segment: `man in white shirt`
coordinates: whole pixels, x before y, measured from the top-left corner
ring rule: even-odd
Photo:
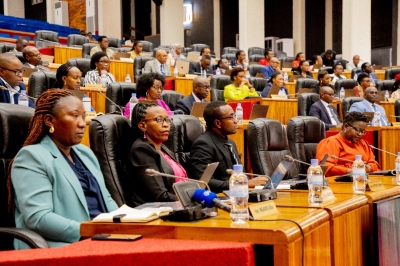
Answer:
[[[38,49],[36,47],[30,46],[28,46],[23,49],[23,56],[26,61],[26,63],[22,66],[29,68],[38,69],[38,71],[46,72],[51,70],[43,66],[42,65],[42,56]]]
[[[331,127],[337,127],[342,125],[340,118],[339,118],[337,110],[330,104],[334,98],[334,91],[331,87],[325,86],[320,88],[320,100],[314,103],[310,108],[309,115],[314,116],[318,118],[325,123],[325,127],[327,131]]]
[[[190,115],[193,105],[196,102],[209,102],[206,99],[211,89],[209,79],[206,78],[201,76],[197,76],[193,81],[193,93],[178,101],[175,107],[175,111],[178,110],[182,110],[183,114]]]
[[[126,41],[125,41],[124,45],[131,46],[133,46],[133,42],[134,43],[136,39],[135,36],[130,36],[130,39]]]
[[[353,58],[353,62],[350,62],[346,64],[346,68],[347,70],[351,70],[358,67],[358,69],[361,65],[360,60],[360,56],[358,55],[354,55]]]

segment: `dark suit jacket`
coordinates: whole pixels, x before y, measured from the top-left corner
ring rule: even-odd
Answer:
[[[146,169],[150,168],[163,173],[174,175],[174,172],[172,168],[162,156],[155,148],[155,147],[146,140],[143,140],[139,138],[133,144],[129,155],[129,159],[127,163],[127,170],[129,177],[128,183],[130,187],[126,190],[131,190],[133,193],[129,193],[132,197],[132,204],[137,206],[149,202],[156,202],[177,201],[178,199],[173,190],[172,185],[175,181],[174,179],[157,176],[149,176],[144,173]],[[174,154],[164,145],[162,145],[162,151],[167,154],[173,159],[175,159]]]
[[[8,103],[12,102],[10,100],[10,94],[9,92],[4,90],[0,90],[0,102]],[[25,91],[26,93],[26,87],[22,81],[19,85],[20,89],[20,92]],[[18,104],[19,95],[18,94],[14,94],[13,96],[14,100],[14,104]],[[28,99],[29,103],[29,107],[30,107],[34,108],[35,106],[31,99]],[[5,83],[0,79],[0,86],[6,87]]]
[[[195,97],[194,99],[193,94],[190,94],[190,95],[178,101],[175,107],[175,111],[180,110],[182,110],[183,111],[185,115],[190,115],[192,108],[195,102]]]
[[[325,123],[325,128],[327,131],[330,127],[334,127],[336,126],[331,124],[330,115],[324,106],[321,99],[320,101],[315,102],[310,108],[309,116],[313,116],[318,118]],[[334,107],[333,109],[334,113],[335,113],[339,120],[340,120],[339,116],[336,109]]]
[[[191,62],[189,68],[189,74],[201,73],[201,67],[200,62]],[[211,65],[208,68],[207,70],[206,68],[207,74],[213,74],[213,69]]]
[[[219,164],[208,184],[209,184],[211,190],[216,193],[229,189],[229,181],[230,175],[226,173],[226,169],[233,169],[233,164],[230,152],[224,144],[226,142],[231,143],[236,157],[239,161],[239,157],[235,143],[230,139],[225,139],[215,133],[211,130],[206,130],[193,144],[190,155],[191,177],[195,179],[200,179],[208,164],[215,162],[219,162]]]

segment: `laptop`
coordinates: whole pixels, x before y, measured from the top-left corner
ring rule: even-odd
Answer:
[[[226,69],[223,75],[225,75],[230,76],[230,75],[232,71],[231,69],[227,69],[227,71]]]
[[[268,110],[269,106],[267,105],[254,104],[251,111],[250,118],[249,120],[253,120],[259,118],[266,118],[266,117]]]
[[[54,56],[47,55],[43,55],[43,53],[41,57],[42,63],[42,65],[48,65],[49,63],[53,63],[54,59]],[[44,63],[48,62],[47,63],[47,64]]]
[[[176,66],[178,70],[178,74],[182,76],[184,76],[184,75],[189,73],[189,68],[190,62],[184,61],[176,61],[176,65],[174,66]]]
[[[387,91],[378,91],[378,100],[381,101],[385,101],[385,92]]]
[[[323,65],[318,64],[314,64],[313,66],[313,70],[319,70]]]
[[[367,119],[366,123],[368,124],[371,123],[372,119],[373,120],[375,113],[376,112],[364,112],[363,114]]]
[[[278,95],[279,91],[280,91],[280,87],[273,85],[270,90],[267,96],[267,98],[272,98],[272,95]]]
[[[294,82],[300,78],[304,78],[303,77],[302,75],[293,75],[291,76],[290,76],[288,81],[290,82]]]
[[[23,77],[29,78],[30,75],[34,72],[39,71],[35,68],[23,67],[22,69],[24,70]]]
[[[312,93],[313,91],[313,89],[311,88],[300,88],[298,91],[298,95],[305,93]]]
[[[283,62],[282,69],[285,68],[290,68],[291,70],[292,66],[292,62]]]
[[[205,107],[210,103],[208,102],[194,102],[190,115],[195,116],[202,119],[204,111]]]
[[[356,97],[356,95],[357,91],[353,89],[347,89],[343,90],[345,91],[345,98],[350,97]]]
[[[121,58],[130,58],[130,54],[126,52],[114,52],[113,59],[116,60],[121,60]]]
[[[199,62],[200,53],[188,53],[187,55],[187,59],[188,59],[194,62]]]

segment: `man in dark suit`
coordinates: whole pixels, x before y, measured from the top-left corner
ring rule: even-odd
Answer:
[[[336,109],[330,104],[333,100],[334,96],[334,92],[332,88],[325,86],[320,88],[320,100],[314,103],[310,108],[309,116],[314,116],[318,118],[325,123],[325,129],[327,130],[331,127],[335,127],[342,126],[342,122],[339,117]]]
[[[209,75],[213,73],[213,70],[211,64],[211,56],[206,54],[203,54],[202,57],[199,62],[194,62],[196,63],[191,62],[189,68],[189,74],[199,74],[202,76],[204,76],[204,74]]]
[[[235,143],[226,136],[235,134],[237,129],[237,122],[235,114],[231,106],[224,102],[220,101],[216,101],[208,104],[204,111],[204,118],[206,122],[207,129],[193,144],[190,155],[191,177],[196,179],[200,179],[208,164],[215,162],[220,162],[208,184],[211,190],[217,193],[229,189],[229,181],[230,175],[226,173],[226,169],[233,169],[233,164],[241,164],[240,158]],[[265,185],[267,178],[263,176],[249,179],[248,186],[253,187],[259,185]]]
[[[42,65],[42,56],[38,49],[32,46],[28,46],[23,49],[23,50],[22,54],[25,61],[26,61],[23,66],[29,68],[37,69],[39,71],[46,72],[50,71],[50,69]]]
[[[208,96],[209,92],[211,88],[210,85],[210,81],[206,78],[201,76],[197,76],[193,81],[193,93],[178,101],[175,107],[175,111],[180,110],[182,110],[184,114],[189,115],[190,115],[193,105],[196,102],[207,102],[209,101],[205,100]]]

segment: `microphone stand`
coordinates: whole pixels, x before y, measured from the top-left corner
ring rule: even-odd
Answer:
[[[25,94],[23,94],[14,89],[10,89],[3,86],[0,86],[0,90],[3,90],[12,92],[16,94],[25,96],[30,99],[34,101],[38,100],[37,99],[33,97],[29,96]]]
[[[120,114],[123,115],[123,113],[122,108],[113,101],[103,93],[102,94],[101,90],[97,90],[97,92],[104,96],[105,98],[113,104],[120,110]]]
[[[203,184],[210,192],[211,190],[206,182],[199,180],[182,177],[177,176],[164,173],[160,173],[160,172],[153,169],[146,169],[145,172],[147,175],[152,176],[164,176],[169,178],[180,179],[186,182],[188,181]]]
[[[372,148],[386,153],[397,157],[397,155],[395,154],[384,150],[373,146],[374,145],[370,145],[368,146]]]

